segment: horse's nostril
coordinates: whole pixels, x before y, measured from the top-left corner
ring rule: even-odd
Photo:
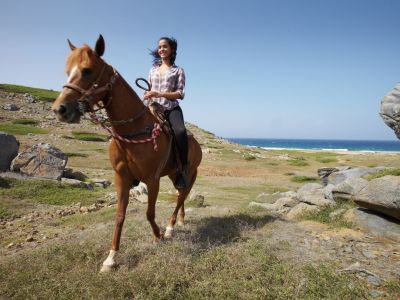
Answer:
[[[61,104],[58,110],[58,113],[62,115],[64,115],[67,111],[67,110],[66,106],[62,105]]]

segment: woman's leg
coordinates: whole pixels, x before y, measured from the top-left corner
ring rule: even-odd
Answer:
[[[177,107],[167,113],[168,119],[171,125],[174,135],[183,169],[182,174],[178,175],[177,181],[178,185],[177,188],[184,188],[187,183],[187,175],[188,153],[188,140],[187,135],[186,128],[184,124],[183,114],[181,109],[178,105]]]

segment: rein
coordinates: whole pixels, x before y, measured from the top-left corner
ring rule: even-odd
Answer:
[[[132,138],[127,138],[120,135],[112,128],[107,126],[105,123],[112,125],[132,123],[141,118],[145,113],[147,109],[146,106],[138,113],[131,118],[124,120],[113,121],[109,120],[100,120],[94,113],[102,109],[106,109],[110,104],[112,100],[110,94],[115,83],[119,76],[119,75],[113,67],[113,74],[108,83],[100,87],[98,83],[101,79],[104,73],[107,64],[105,62],[98,77],[92,84],[90,88],[86,90],[75,84],[69,83],[64,84],[62,88],[68,88],[77,92],[82,95],[78,100],[78,108],[81,114],[83,115],[88,112],[92,122],[100,125],[114,138],[127,143],[138,144],[153,142],[154,151],[158,151],[157,138],[160,134],[162,130],[160,124],[156,122],[150,132],[149,127],[147,127],[140,133],[147,134],[151,134],[151,138],[137,140]],[[104,104],[97,109],[93,109],[94,96],[106,92],[107,101],[101,100]],[[150,86],[150,85],[146,82],[150,88]]]

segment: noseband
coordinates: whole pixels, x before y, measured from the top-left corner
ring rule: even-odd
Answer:
[[[114,84],[118,77],[118,74],[114,68],[113,70],[113,74],[110,79],[108,83],[100,87],[98,83],[101,79],[104,73],[105,69],[107,65],[105,62],[100,73],[96,80],[92,83],[90,88],[86,90],[75,84],[71,83],[67,83],[63,85],[63,88],[68,88],[77,92],[82,96],[77,100],[78,104],[78,110],[82,115],[87,112],[93,111],[92,107],[93,107],[94,96],[102,93],[107,91],[106,99],[111,91]],[[108,106],[110,101],[108,101],[107,106]],[[103,103],[105,103],[104,99]],[[106,106],[102,107],[103,108]]]

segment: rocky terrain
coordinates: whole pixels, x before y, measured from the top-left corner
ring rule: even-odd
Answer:
[[[335,153],[304,151],[269,151],[232,144],[192,125],[187,125],[202,145],[204,159],[200,168],[200,175],[187,203],[187,225],[176,233],[176,241],[185,245],[187,252],[212,251],[221,246],[235,244],[240,250],[249,240],[265,245],[279,260],[300,266],[318,265],[328,263],[333,273],[354,280],[355,285],[362,284],[363,295],[354,294],[354,298],[398,298],[400,294],[400,176],[396,176],[400,165],[400,153]],[[0,183],[0,240],[1,266],[8,267],[12,261],[28,257],[32,253],[41,253],[55,245],[82,244],[98,245],[95,265],[100,266],[111,240],[115,199],[112,171],[107,160],[107,140],[87,141],[75,137],[77,132],[90,132],[101,137],[105,135],[102,129],[85,120],[80,124],[66,125],[56,121],[50,110],[50,104],[39,101],[30,95],[0,92],[0,122],[15,130],[19,126],[30,126],[44,131],[35,133],[5,134],[1,140]],[[127,221],[123,248],[122,273],[131,271],[128,241],[134,243],[139,252],[149,248],[150,229],[145,220],[146,187],[141,185],[131,191],[131,201],[128,210],[131,220]],[[57,194],[40,196],[49,199],[41,203],[21,192],[30,181],[37,189],[65,188],[79,191],[72,200],[59,200]],[[157,220],[163,227],[172,210],[175,191],[167,179],[163,179],[157,209]],[[305,298],[309,279],[296,278],[296,291]],[[32,125],[22,125],[15,120],[30,120]],[[0,298],[12,295],[0,288]],[[129,233],[137,227],[141,233]],[[145,260],[144,252],[137,256]],[[8,288],[14,284],[9,278]],[[147,289],[142,296],[149,297]],[[207,240],[207,248],[202,240]],[[9,275],[18,277],[17,273]]]

